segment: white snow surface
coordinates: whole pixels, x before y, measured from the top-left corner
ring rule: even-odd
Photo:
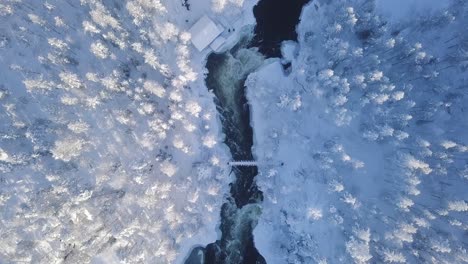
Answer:
[[[386,19],[390,19],[394,22],[398,22],[400,20],[411,20],[414,16],[418,16],[429,15],[434,12],[440,11],[446,8],[450,5],[451,0],[376,0],[377,11],[382,13],[386,15]]]
[[[254,133],[254,157],[265,164],[279,164],[283,161],[285,166],[259,165],[259,174],[256,179],[264,195],[262,214],[254,233],[256,247],[269,264],[290,263],[467,263],[468,255],[466,246],[468,185],[468,120],[465,113],[468,106],[467,52],[468,48],[468,2],[455,0],[426,16],[407,16],[404,21],[390,22],[376,10],[374,1],[315,1],[304,8],[298,28],[298,54],[293,56],[290,74],[285,74],[279,60],[275,60],[249,76],[247,83],[247,97],[251,106],[251,121]],[[293,55],[288,43],[283,50],[288,59]]]
[[[204,15],[190,28],[189,32],[191,35],[191,40],[194,46],[200,51],[201,51],[210,45],[223,31],[223,29],[216,25],[215,22],[205,15]]]
[[[182,263],[192,247],[213,242],[220,237],[217,231],[221,206],[228,192],[229,170],[224,164],[231,159],[227,147],[222,144],[223,136],[211,93],[205,87],[203,77],[206,52],[198,53],[190,43],[189,27],[204,15],[241,25],[252,24],[254,0],[218,1],[202,0],[190,1],[190,12],[181,5],[181,1],[165,0],[136,0],[122,1],[92,0],[66,1],[2,0],[0,7],[0,263]]]

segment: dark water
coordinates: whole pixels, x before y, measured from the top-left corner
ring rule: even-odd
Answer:
[[[262,64],[264,59],[262,55],[252,48],[247,48],[250,40],[244,37],[233,49],[221,54],[210,53],[207,62],[208,74],[205,81],[208,88],[213,91],[216,97],[215,103],[220,114],[223,130],[226,136],[225,144],[229,147],[233,160],[254,160],[251,149],[253,144],[253,131],[250,125],[250,116],[249,105],[244,93],[244,84],[248,75]],[[221,230],[222,236],[220,240],[207,246],[205,263],[265,263],[264,259],[258,252],[254,246],[252,232],[256,224],[256,220],[260,212],[257,204],[263,200],[262,194],[256,185],[254,179],[258,172],[257,167],[234,167],[232,172],[236,177],[230,188],[231,197],[223,206],[221,212]]]
[[[252,160],[253,130],[250,124],[250,113],[249,105],[245,96],[245,81],[248,75],[259,67],[266,57],[281,57],[280,45],[283,40],[297,40],[296,26],[298,22],[302,8],[309,0],[261,0],[254,9],[257,24],[254,31],[254,36],[250,38],[242,38],[237,45],[230,50],[220,54],[213,53],[209,55],[206,66],[208,71],[205,81],[208,88],[213,91],[216,97],[215,101],[222,122],[223,130],[226,136],[225,143],[229,148],[234,160]],[[236,179],[230,186],[231,197],[222,205],[220,230],[222,234],[220,240],[206,246],[204,250],[198,248],[193,250],[204,253],[204,264],[220,263],[251,264],[260,264],[267,263],[255,247],[252,232],[257,223],[257,219],[261,212],[259,205],[264,197],[254,181],[258,171],[256,167],[238,167],[233,169]],[[189,261],[190,257],[185,264],[194,264],[199,262]]]
[[[222,89],[216,89],[224,85],[220,79],[220,75],[225,74],[224,71],[230,70],[222,66],[228,64],[227,60],[232,60],[231,54],[227,53],[219,54],[212,53],[208,58],[207,68],[209,72],[205,80],[208,88],[213,90],[216,97],[216,104],[221,115],[221,119],[223,127],[223,131],[226,135],[225,144],[229,147],[233,160],[253,160],[251,149],[253,144],[253,131],[250,125],[250,107],[244,93],[244,84],[247,76],[250,72],[248,71],[241,75],[239,79],[231,78],[228,80],[222,80],[231,82],[233,93],[228,93]],[[236,181],[231,186],[231,194],[239,208],[249,203],[254,203],[261,199],[261,194],[258,189],[254,184],[254,178],[257,174],[257,167],[233,167],[234,172],[237,176]],[[235,59],[237,54],[234,48],[231,52]],[[232,96],[235,98],[227,98]]]
[[[260,52],[269,57],[281,57],[281,49],[280,51],[281,42],[287,40],[297,41],[297,36],[296,27],[299,22],[300,16],[303,6],[309,2],[309,0],[261,0],[254,8],[254,16],[255,14],[257,24],[255,28],[255,36],[251,46],[259,47]]]

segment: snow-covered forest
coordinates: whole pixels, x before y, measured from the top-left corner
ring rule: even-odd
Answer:
[[[258,160],[283,161],[285,165],[279,168],[262,166],[256,180],[264,194],[263,213],[254,232],[257,247],[269,263],[467,263],[468,163],[468,31],[468,2],[456,0],[429,10],[429,2],[404,17],[390,17],[373,1],[315,1],[304,8],[298,30],[300,42],[283,44],[284,59],[293,62],[285,75],[279,60],[265,66],[248,78],[248,96],[252,109],[255,144],[254,152]]]
[[[258,0],[0,0],[0,263],[184,263],[192,248],[220,240],[221,208],[231,193],[229,188],[235,177],[228,162],[232,160],[225,138],[214,95],[205,85],[207,49],[199,53],[192,44],[189,29],[204,14],[225,25],[224,34],[232,40],[256,23],[251,10]],[[242,224],[259,222],[253,231],[255,246],[268,263],[468,263],[468,0],[311,0],[304,8],[297,28],[298,40],[282,42],[282,58],[264,59],[254,48],[243,54],[231,75],[253,71],[245,82],[253,135],[252,152],[258,166],[257,184],[263,196],[251,221],[232,221],[240,231],[246,229]],[[256,64],[247,70],[241,64],[254,60]]]
[[[137,0],[123,1],[99,0],[50,0],[46,1],[24,0],[1,0],[0,8],[0,263],[180,263],[194,244],[206,244],[216,240],[221,206],[231,180],[225,164],[230,159],[222,138],[212,94],[205,87],[203,77],[203,54],[193,54],[188,28],[202,15],[221,16],[227,20],[237,18],[242,11],[243,1],[195,1],[196,5],[182,5],[184,1]]]

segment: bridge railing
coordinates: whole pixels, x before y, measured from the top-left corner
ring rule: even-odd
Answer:
[[[259,164],[259,162],[254,160],[246,160],[242,161],[230,161],[226,164],[229,166],[235,167],[242,166],[247,167],[254,166],[258,166]],[[285,164],[282,162],[277,163],[279,164],[272,164],[270,165],[278,166],[282,166]]]

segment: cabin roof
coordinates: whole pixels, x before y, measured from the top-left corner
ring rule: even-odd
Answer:
[[[189,31],[191,35],[191,40],[194,46],[200,51],[204,50],[208,46],[223,32],[222,28],[214,23],[208,16],[204,15],[193,25]]]

